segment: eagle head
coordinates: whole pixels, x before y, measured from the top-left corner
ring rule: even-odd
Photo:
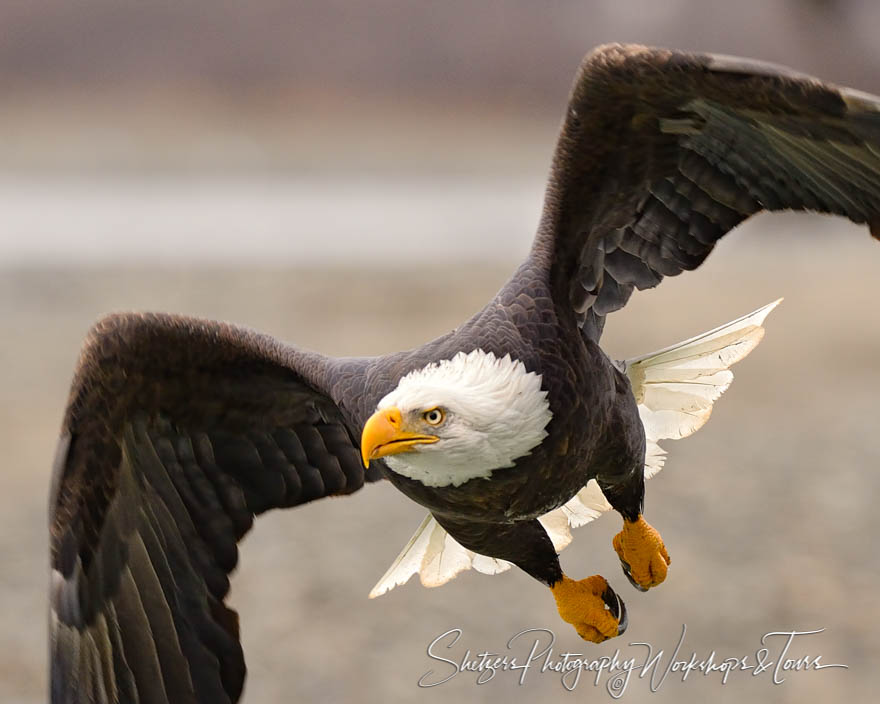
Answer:
[[[374,414],[367,421],[362,431],[361,450],[365,466],[373,459],[382,458],[394,472],[417,480],[428,486],[457,486],[477,477],[488,478],[493,470],[512,466],[516,459],[529,454],[547,435],[546,427],[552,417],[546,392],[541,387],[541,375],[527,371],[522,361],[476,349],[413,371],[401,378],[396,388],[381,399]]]

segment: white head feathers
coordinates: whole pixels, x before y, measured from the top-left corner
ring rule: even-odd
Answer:
[[[428,486],[457,486],[477,477],[489,477],[493,470],[512,466],[517,458],[526,455],[547,436],[546,427],[552,417],[546,391],[541,390],[541,375],[526,370],[522,362],[511,359],[509,355],[497,359],[494,354],[478,349],[466,354],[461,352],[450,359],[431,364],[404,376],[396,388],[378,403],[379,411],[396,406],[404,416],[437,407],[445,409],[445,421],[433,431],[441,439],[437,442],[418,446],[411,452],[388,456],[383,459],[395,472],[418,480]]]

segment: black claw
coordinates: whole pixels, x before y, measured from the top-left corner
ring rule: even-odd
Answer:
[[[644,587],[638,583],[634,580],[631,574],[631,570],[630,566],[626,561],[620,560],[621,567],[623,572],[633,587],[642,592],[648,591],[647,587]]]
[[[621,635],[625,632],[628,625],[628,620],[626,608],[623,601],[609,585],[602,594],[603,601],[608,607],[611,613],[618,622],[618,630],[617,635]]]

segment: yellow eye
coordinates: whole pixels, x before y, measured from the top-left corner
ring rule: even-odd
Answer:
[[[445,413],[438,407],[436,407],[423,412],[423,418],[428,424],[436,426],[442,423],[445,418]]]

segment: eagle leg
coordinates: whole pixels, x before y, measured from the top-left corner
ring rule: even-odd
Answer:
[[[578,634],[585,640],[600,643],[610,638],[623,634],[627,626],[627,613],[623,602],[616,594],[603,577],[596,575],[580,580],[574,580],[564,575],[550,587],[556,602],[559,613],[563,620],[573,625]]]
[[[613,546],[619,557],[624,573],[632,584],[641,591],[646,591],[650,588],[658,585],[665,580],[668,566],[671,560],[659,533],[640,515],[634,522],[624,518],[623,530],[613,538]]]
[[[586,640],[598,643],[623,633],[627,625],[626,609],[623,603],[604,578],[597,575],[578,581],[568,578],[562,571],[553,543],[541,523],[534,519],[505,524],[484,523],[435,513],[434,518],[460,545],[479,554],[509,561],[550,588],[562,619],[574,626],[579,635]]]

